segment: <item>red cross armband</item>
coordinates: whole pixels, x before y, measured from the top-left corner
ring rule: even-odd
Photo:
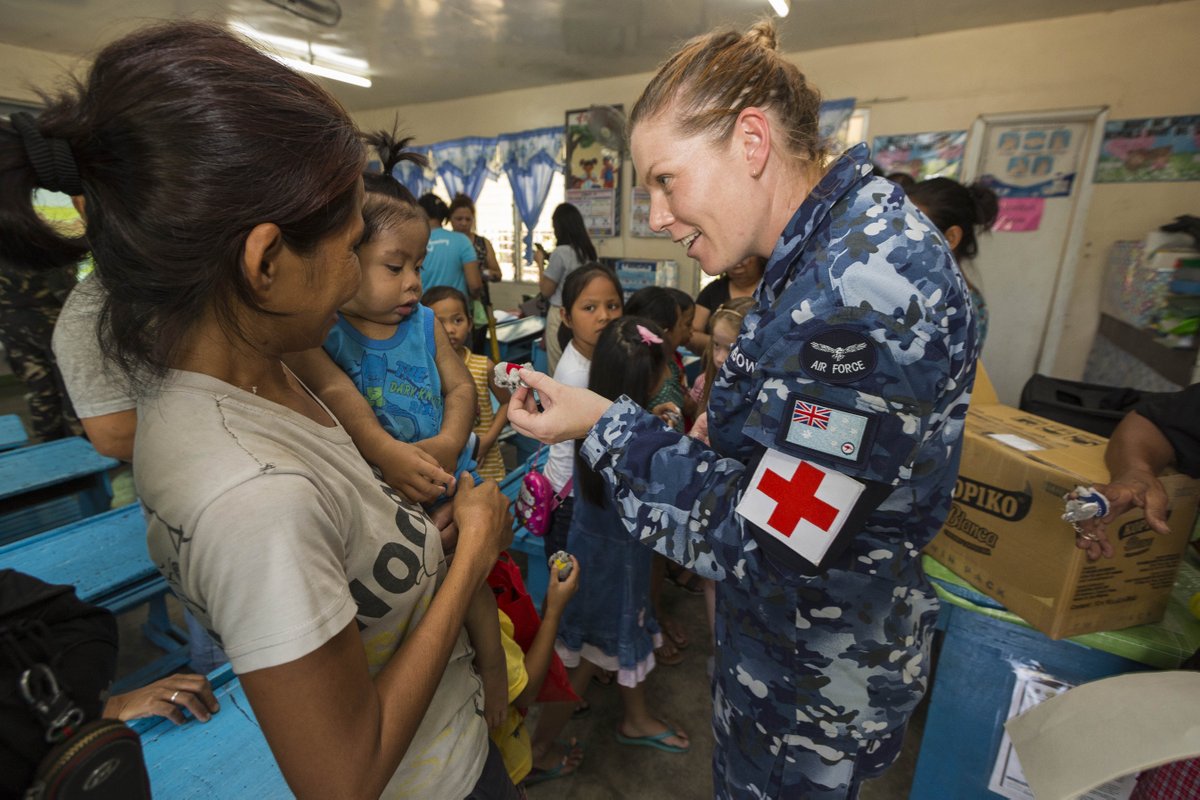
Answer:
[[[762,532],[757,538],[760,545],[779,565],[807,575],[823,571],[842,553],[892,488],[885,484],[856,479],[834,470],[774,449],[769,449],[764,452],[736,508],[737,514]]]

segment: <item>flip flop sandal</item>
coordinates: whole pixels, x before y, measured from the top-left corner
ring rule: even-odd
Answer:
[[[684,650],[690,645],[690,641],[687,637],[686,632],[678,622],[673,619],[670,624],[663,624],[660,620],[660,626],[662,634],[666,636],[674,645],[680,651]]]
[[[666,743],[666,739],[679,735],[673,728],[656,735],[639,737],[631,737],[625,736],[618,731],[615,739],[622,744],[636,746],[647,746],[667,752],[680,754],[688,752],[690,748],[690,743],[686,748]]]
[[[580,766],[568,767],[565,759],[553,768],[548,770],[541,770],[534,767],[524,780],[524,785],[528,787],[560,778],[566,777],[575,773]]]
[[[661,653],[661,651],[665,650],[667,646],[663,646],[654,650],[656,664],[667,666],[674,666],[682,663],[685,657],[677,645],[674,653],[668,656]]]

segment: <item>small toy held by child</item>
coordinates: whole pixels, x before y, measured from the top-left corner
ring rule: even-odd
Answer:
[[[549,558],[548,563],[549,568],[555,571],[555,575],[559,581],[565,580],[570,576],[573,566],[573,559],[571,555],[564,550],[557,551]]]
[[[430,309],[444,331],[451,347],[463,360],[473,380],[476,392],[477,402],[473,432],[478,438],[478,448],[475,454],[479,476],[501,482],[507,474],[497,443],[507,423],[508,402],[511,390],[497,381],[492,361],[487,356],[470,352],[473,322],[467,299],[461,292],[451,286],[437,286],[428,290],[422,297],[422,304]],[[498,408],[494,410],[491,403],[492,394],[496,397]]]

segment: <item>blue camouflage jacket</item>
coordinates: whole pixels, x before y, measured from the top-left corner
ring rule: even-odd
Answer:
[[[941,235],[892,182],[872,177],[866,146],[861,144],[837,160],[790,220],[778,242],[736,345],[714,383],[708,411],[712,449],[671,431],[625,397],[616,402],[588,434],[581,452],[612,488],[629,532],[660,553],[719,582],[714,724],[718,740],[717,793],[775,796],[790,783],[778,760],[786,747],[810,748],[814,741],[837,742],[841,753],[902,729],[925,688],[927,643],[938,604],[920,568],[919,552],[938,531],[948,511],[978,349],[968,290]],[[801,570],[763,543],[771,538],[736,511],[756,466],[770,450],[849,476],[874,488],[873,499],[854,523],[848,545],[822,570]]]

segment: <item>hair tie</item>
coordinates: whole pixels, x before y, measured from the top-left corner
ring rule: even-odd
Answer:
[[[71,195],[82,195],[83,190],[76,162],[66,140],[44,136],[37,128],[35,117],[25,112],[18,112],[11,115],[10,122],[20,138],[39,187],[52,191],[62,192]]]
[[[646,327],[640,324],[636,324],[636,329],[641,338],[642,342],[647,345],[662,344],[663,340]]]

